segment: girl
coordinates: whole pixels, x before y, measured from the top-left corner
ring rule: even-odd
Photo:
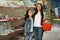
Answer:
[[[34,26],[33,24],[34,28],[34,40],[42,40],[43,32],[42,24],[43,20],[43,13],[42,4],[41,3],[37,3],[34,15],[33,14],[34,18]]]
[[[25,17],[25,33],[26,35],[24,40],[31,40],[32,39],[33,27],[33,23],[32,14],[32,10],[27,10]]]

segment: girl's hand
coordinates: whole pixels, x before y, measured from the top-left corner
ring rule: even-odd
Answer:
[[[26,35],[26,33],[23,34]]]

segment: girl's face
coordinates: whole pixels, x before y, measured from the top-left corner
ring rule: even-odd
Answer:
[[[32,16],[32,11],[30,9],[28,12],[29,17],[30,16]]]
[[[37,5],[37,10],[40,11],[41,9],[41,5]]]

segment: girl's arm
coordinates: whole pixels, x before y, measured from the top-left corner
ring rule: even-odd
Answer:
[[[31,27],[30,32],[33,32],[33,19],[31,19]]]
[[[25,34],[26,32],[27,24],[27,20],[25,23]]]

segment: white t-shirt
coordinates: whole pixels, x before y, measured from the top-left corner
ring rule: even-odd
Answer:
[[[41,13],[39,11],[35,16],[34,23],[34,27],[42,27],[41,24]]]

